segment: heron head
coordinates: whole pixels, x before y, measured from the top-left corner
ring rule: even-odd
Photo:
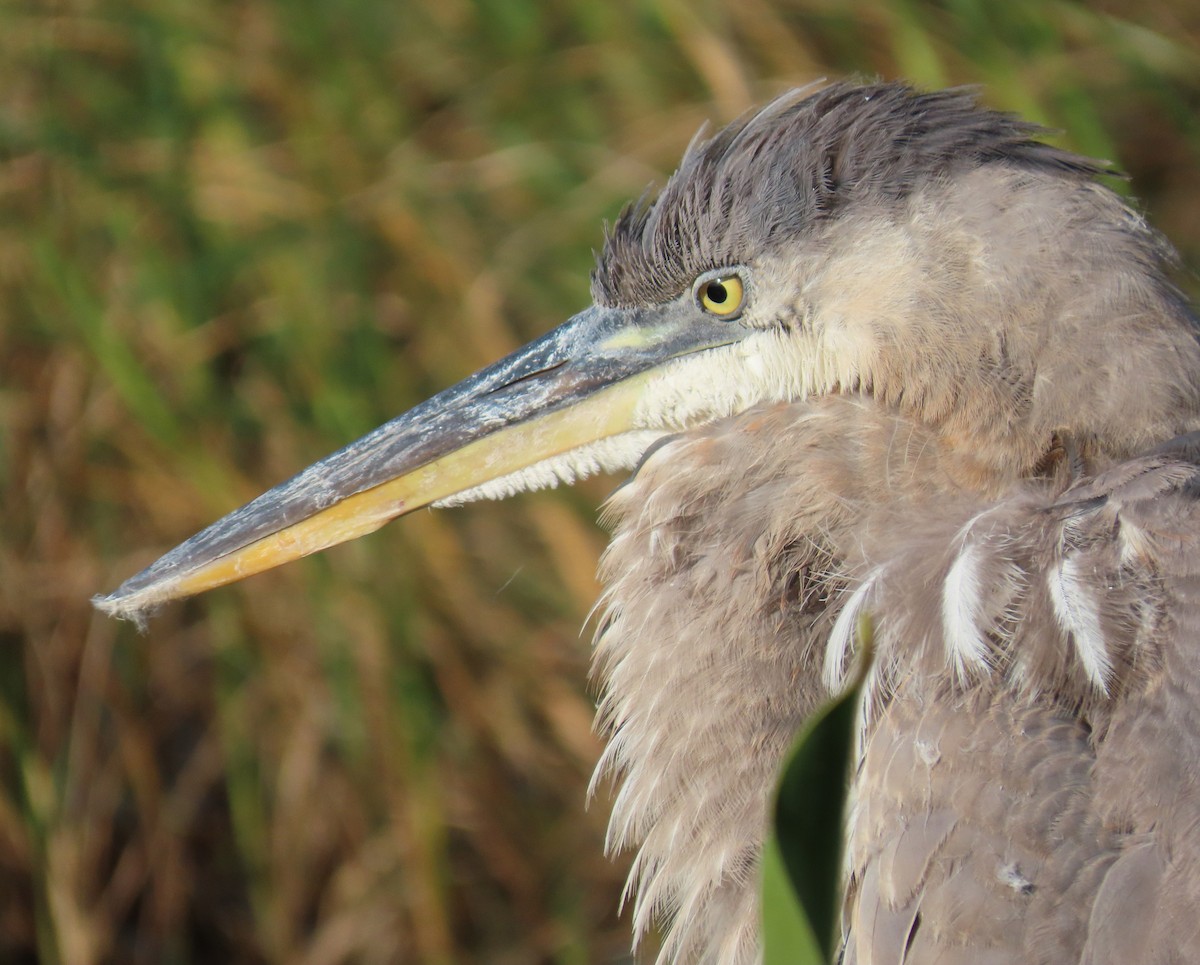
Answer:
[[[656,376],[641,404],[641,421],[682,427],[764,402],[846,392],[864,393],[939,431],[949,446],[971,449],[982,470],[1013,477],[1031,473],[1056,438],[1067,434],[1085,445],[1101,439],[1115,457],[1192,427],[1200,407],[1200,361],[1195,320],[1165,274],[1175,258],[1169,244],[1117,195],[1096,180],[1107,166],[1041,143],[1039,127],[980,107],[968,90],[918,93],[901,85],[835,85],[816,92],[794,91],[709,139],[697,138],[657,201],[628,209],[608,239],[592,281],[595,301],[618,310],[674,304],[677,316],[723,313],[739,337],[726,346],[682,358]],[[712,281],[737,292],[736,311],[704,305]]]
[[[1200,411],[1200,356],[1194,324],[1164,273],[1170,249],[1117,195],[1095,182],[1102,166],[1037,141],[1038,128],[978,106],[969,92],[919,93],[901,85],[838,85],[788,94],[710,137],[697,136],[658,198],[629,207],[610,232],[593,274],[593,305],[547,335],[333,454],[190,539],[97,604],[118,615],[138,615],[151,606],[228,582],[374,530],[388,520],[423,505],[462,502],[572,481],[595,471],[631,469],[660,438],[762,404],[837,393],[866,394],[938,431],[950,446],[974,452],[983,473],[1031,473],[1058,432],[1099,439],[1120,450],[1181,430],[1178,414]]]

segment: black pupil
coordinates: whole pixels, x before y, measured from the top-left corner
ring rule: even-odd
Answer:
[[[716,304],[720,305],[725,303],[728,297],[728,292],[724,284],[720,281],[712,281],[708,283],[706,291],[709,300]]]

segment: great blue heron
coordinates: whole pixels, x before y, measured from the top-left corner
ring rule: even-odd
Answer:
[[[1039,142],[1037,128],[979,106],[967,92],[919,93],[898,84],[838,85],[792,93],[692,146],[656,201],[629,207],[609,234],[593,276],[594,304],[546,336],[328,457],[177,547],[98,605],[128,616],[371,531],[401,513],[566,482],[598,470],[637,469],[607,506],[615,535],[601,565],[606,586],[595,658],[603,686],[598,725],[609,741],[598,772],[618,778],[609,844],[639,849],[630,878],[636,933],[664,921],[663,961],[750,962],[758,956],[755,876],[775,771],[798,726],[840,679],[852,655],[856,614],[874,614],[877,656],[866,693],[849,831],[843,959],[861,963],[1200,962],[1200,439],[1200,344],[1196,319],[1167,277],[1171,247],[1097,178],[1104,166]]]

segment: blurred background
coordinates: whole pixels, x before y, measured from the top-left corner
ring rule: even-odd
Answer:
[[[603,858],[604,794],[585,810],[585,786],[597,754],[587,673],[595,564],[606,539],[595,513],[614,480],[450,511],[422,512],[365,540],[162,612],[144,633],[95,615],[87,602],[235,505],[558,322],[587,303],[591,252],[624,202],[667,174],[702,121],[725,121],[790,85],[850,74],[908,79],[924,87],[978,83],[985,101],[1063,131],[1056,142],[1118,162],[1153,221],[1200,267],[1200,7],[1192,0],[1006,0],[747,0],[689,3],[684,0],[124,0],[16,3],[0,7],[0,962],[64,963],[583,963],[621,960],[629,930],[616,911],[628,857]]]

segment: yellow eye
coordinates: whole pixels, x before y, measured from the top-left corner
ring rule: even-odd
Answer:
[[[728,318],[738,314],[744,305],[745,293],[742,281],[738,275],[713,276],[700,284],[697,293],[698,300],[704,310],[719,317]]]

